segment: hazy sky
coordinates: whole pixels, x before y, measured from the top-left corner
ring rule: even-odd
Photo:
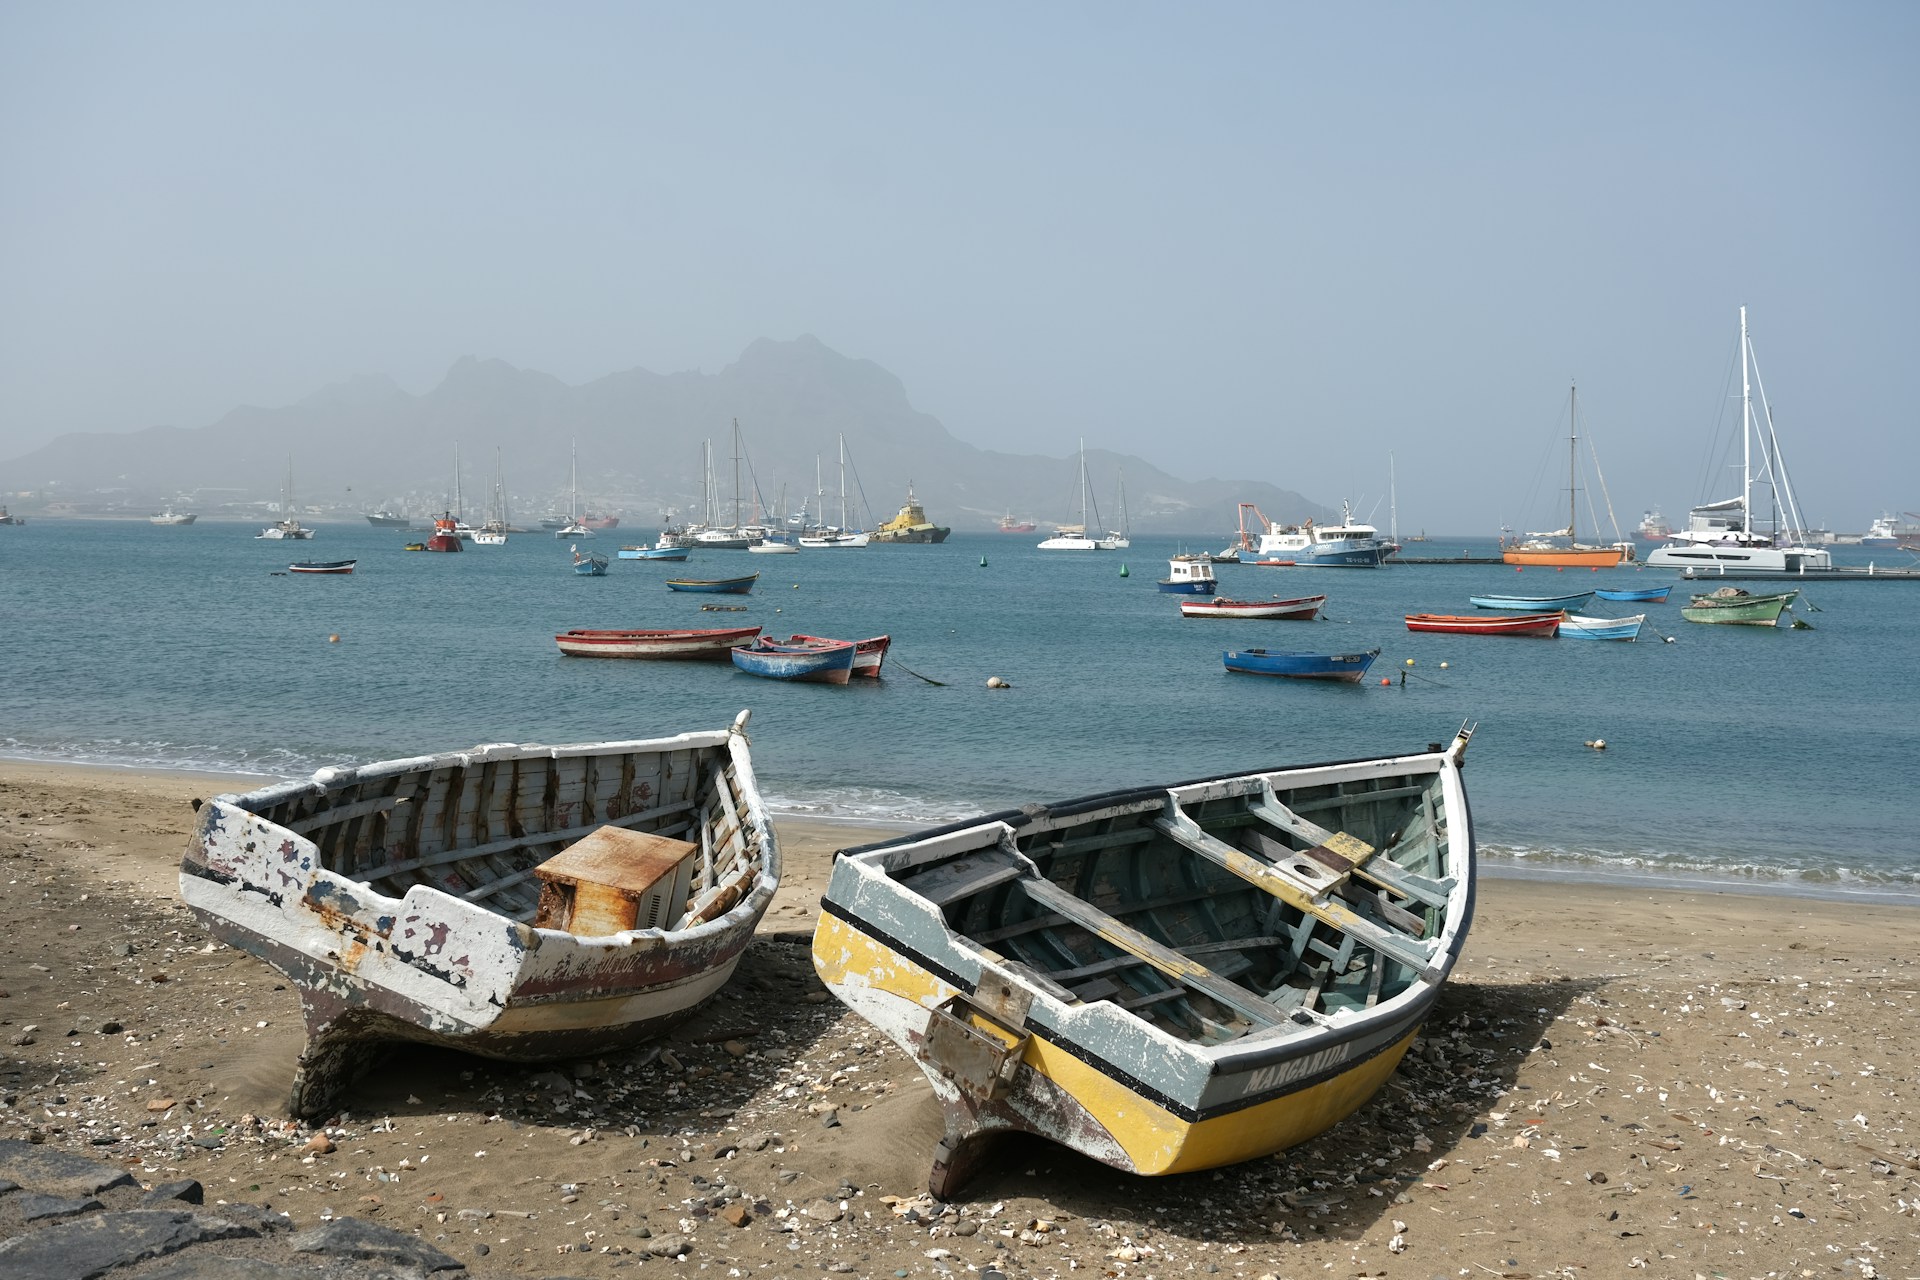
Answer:
[[[496,357],[580,383],[623,368],[718,370],[755,338],[808,334],[897,373],[916,406],[979,446],[1067,455],[1077,440],[1141,455],[1183,477],[1252,475],[1330,502],[1351,494],[1384,525],[1389,450],[1396,454],[1401,527],[1492,532],[1501,521],[1546,527],[1572,379],[1623,523],[1655,503],[1677,518],[1705,486],[1743,302],[1801,500],[1816,522],[1857,530],[1882,509],[1920,508],[1914,390],[1920,5],[1900,4],[677,4],[27,4],[0,6],[0,461],[67,431],[205,425],[236,404],[284,405],[345,376],[382,371],[423,392],[462,354]]]

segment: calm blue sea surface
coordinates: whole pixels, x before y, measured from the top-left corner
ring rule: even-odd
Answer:
[[[404,531],[326,524],[311,543],[257,542],[254,524],[38,521],[0,530],[5,642],[0,648],[0,755],[295,776],[317,767],[502,741],[580,741],[717,727],[750,706],[757,768],[770,799],[784,812],[902,821],[940,820],[1021,803],[1276,764],[1417,750],[1477,720],[1468,773],[1477,833],[1490,860],[1584,876],[1703,878],[1800,892],[1920,895],[1920,680],[1920,582],[1808,584],[1810,630],[1699,626],[1679,619],[1686,586],[1655,571],[1525,571],[1499,566],[1400,566],[1378,571],[1218,566],[1223,595],[1328,594],[1328,622],[1188,621],[1155,585],[1176,550],[1216,548],[1221,538],[1140,537],[1126,553],[1038,552],[1035,535],[958,534],[946,544],[772,556],[700,551],[685,566],[616,560],[606,579],[574,576],[565,543],[537,534],[451,556],[403,552]],[[761,682],[727,666],[563,659],[552,635],[570,627],[724,626],[742,623],[851,638],[892,633],[886,680],[841,688]],[[1411,635],[1405,612],[1471,612],[1469,593],[1555,594],[1601,584],[1644,585],[1675,581],[1668,605],[1595,605],[1589,613],[1650,613],[1638,644]],[[1220,651],[1255,646],[1323,651],[1384,650],[1366,687],[1226,675]],[[749,598],[670,593],[666,576],[726,576],[760,571]],[[291,560],[360,559],[352,577],[276,576]],[[1434,539],[1409,554],[1492,554],[1491,540]],[[592,544],[604,555],[656,532],[647,527],[605,533]],[[701,612],[701,603],[746,603],[746,613]],[[1904,552],[1877,552],[1878,563],[1913,562]],[[1838,550],[1840,562],[1866,563],[1870,553]]]

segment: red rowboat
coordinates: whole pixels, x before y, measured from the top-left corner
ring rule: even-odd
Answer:
[[[1565,614],[1559,612],[1535,614],[1517,614],[1502,616],[1475,615],[1471,616],[1422,614],[1404,615],[1408,631],[1462,634],[1532,636],[1549,638],[1556,636]]]
[[[608,658],[690,660],[712,659],[725,661],[732,648],[752,642],[761,632],[760,626],[738,628],[673,630],[571,630],[555,637],[561,652],[569,656]]]
[[[1186,600],[1179,602],[1183,618],[1251,618],[1262,619],[1313,620],[1325,603],[1325,594],[1285,600],[1241,601],[1221,598]]]
[[[882,635],[854,642],[856,651],[851,673],[855,677],[878,678],[881,674],[881,668],[890,645],[890,635]],[[793,645],[817,643],[839,643],[828,638],[795,634],[786,643]]]

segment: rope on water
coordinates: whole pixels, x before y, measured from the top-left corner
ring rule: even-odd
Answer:
[[[938,687],[949,687],[947,683],[927,677],[907,667],[901,662],[896,659],[890,665],[916,678]]]

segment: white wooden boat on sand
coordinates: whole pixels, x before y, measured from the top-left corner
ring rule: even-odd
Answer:
[[[949,1199],[986,1158],[989,1139],[1008,1130],[1037,1134],[1119,1169],[1147,1175],[1188,1172],[1271,1154],[1323,1132],[1362,1105],[1392,1073],[1430,1011],[1463,946],[1474,903],[1474,844],[1459,766],[1472,730],[1464,727],[1450,745],[1415,754],[1233,775],[1012,810],[838,853],[812,945],[816,969],[829,989],[920,1063],[945,1111],[945,1134],[933,1153],[930,1190]]]
[[[752,772],[744,710],[729,728],[652,739],[563,746],[488,744],[468,751],[322,770],[309,780],[217,797],[203,808],[180,872],[183,899],[212,933],[280,969],[301,994],[308,1035],[288,1104],[292,1115],[314,1120],[333,1114],[356,1077],[393,1041],[419,1041],[511,1061],[565,1060],[649,1039],[709,999],[729,979],[778,886],[781,857]]]

